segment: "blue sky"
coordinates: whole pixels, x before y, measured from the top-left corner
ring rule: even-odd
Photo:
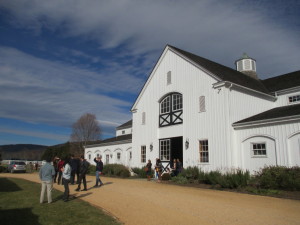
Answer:
[[[261,79],[267,78],[295,71],[300,69],[300,0],[283,0],[265,1],[235,0],[223,1],[205,0],[201,1],[191,0],[182,1],[168,0],[163,1],[115,0],[110,1],[90,0],[41,1],[37,0],[0,0],[0,145],[11,144],[31,144],[52,145],[68,142],[71,132],[71,126],[83,113],[91,113],[96,115],[102,129],[102,138],[115,136],[115,127],[131,119],[130,109],[154,65],[167,43],[233,68],[234,62],[245,52],[257,61],[257,71]]]

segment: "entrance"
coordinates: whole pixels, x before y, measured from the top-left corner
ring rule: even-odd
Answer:
[[[173,160],[175,159],[179,159],[183,164],[183,138],[182,136],[180,137],[175,137],[171,138],[163,139],[160,140],[160,150],[159,154],[160,154],[159,158],[160,158],[163,164],[164,168],[171,167],[173,166]]]

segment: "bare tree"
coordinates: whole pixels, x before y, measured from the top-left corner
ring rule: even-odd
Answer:
[[[87,113],[83,115],[72,125],[72,133],[70,139],[70,141],[77,145],[80,148],[75,152],[78,152],[82,154],[84,150],[84,146],[88,144],[88,142],[93,141],[100,140],[101,130],[98,121],[96,120],[96,116],[93,114]],[[73,144],[73,148],[75,147]]]

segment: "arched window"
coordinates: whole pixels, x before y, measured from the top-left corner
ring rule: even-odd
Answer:
[[[183,104],[182,95],[178,93],[173,93],[166,96],[161,100],[160,105],[159,125],[161,127],[173,125],[177,124],[181,124],[183,121],[182,115],[183,113],[182,107],[183,109]]]

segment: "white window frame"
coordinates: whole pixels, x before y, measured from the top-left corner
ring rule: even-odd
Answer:
[[[163,161],[170,161],[171,147],[171,139],[163,139],[161,140],[160,141],[160,160]]]
[[[251,142],[250,145],[251,152],[251,156],[254,158],[266,158],[267,156],[267,146],[266,142]],[[254,151],[265,151],[265,154],[255,154]],[[256,145],[264,145],[264,148],[258,148],[254,149],[255,144]]]
[[[289,104],[295,104],[300,103],[300,94],[295,95],[287,96],[288,105]]]
[[[208,164],[209,162],[209,144],[208,139],[203,139],[199,140],[199,162],[202,164]],[[207,154],[206,155],[206,156],[203,155]]]
[[[162,114],[169,113],[171,109],[171,95],[170,95],[166,97],[165,97],[161,103],[160,104],[160,114]]]
[[[141,163],[146,163],[146,145],[142,145],[141,148]]]
[[[180,94],[173,94],[172,97],[172,110],[174,111],[181,110],[183,108],[183,104],[182,95]]]

